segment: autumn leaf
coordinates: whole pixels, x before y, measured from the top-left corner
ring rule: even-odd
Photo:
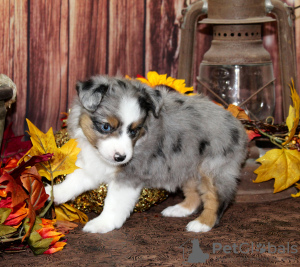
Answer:
[[[9,172],[14,169],[18,166],[18,159],[14,158],[11,158],[7,159],[5,163],[3,162],[2,161],[2,165],[0,160],[0,165],[1,163],[2,167],[0,167],[0,175],[1,177],[4,172]]]
[[[29,229],[23,238],[23,240],[29,235],[34,224],[36,217],[35,210],[41,209],[44,205],[45,203],[48,198],[48,196],[45,191],[44,185],[43,185],[41,177],[37,171],[36,167],[33,167],[23,172],[20,178],[24,187],[27,191],[29,195],[28,207]]]
[[[0,236],[4,236],[10,234],[11,234],[17,231],[17,229],[13,227],[1,224],[0,225]]]
[[[12,211],[12,209],[8,208],[0,208],[0,224],[3,224]]]
[[[6,164],[7,160],[11,159],[9,158],[14,158],[18,160],[23,157],[23,156],[32,146],[31,142],[29,141],[22,141],[24,135],[20,136],[15,136],[12,130],[12,123],[10,123],[6,128],[3,134],[3,138],[1,148],[1,158],[3,163]]]
[[[285,145],[287,144],[291,141],[294,136],[299,122],[300,104],[300,100],[299,96],[296,91],[294,84],[294,83],[293,79],[292,82],[290,86],[292,102],[293,102],[293,106],[290,106],[289,109],[289,114],[286,120],[286,125],[288,126],[289,132],[288,139],[281,145]]]
[[[246,132],[248,136],[249,141],[250,141],[255,138],[258,137],[262,136],[261,135],[252,130],[246,130]]]
[[[65,203],[55,207],[56,218],[57,220],[68,221],[79,221],[84,224],[88,222],[88,218],[86,214],[85,214],[79,210],[73,207],[68,204]]]
[[[37,156],[33,156],[29,158],[30,159],[26,161],[22,160],[25,158],[20,159],[18,163],[18,167],[9,173],[13,178],[18,179],[19,179],[20,176],[26,168],[34,166],[38,163],[47,161],[51,159],[53,155],[54,154],[45,154],[43,155]]]
[[[60,232],[64,234],[68,234],[70,230],[72,230],[77,227],[79,226],[75,223],[68,221],[57,220],[56,223],[56,229]]]
[[[11,193],[12,203],[12,207],[16,206],[19,204],[24,202],[28,197],[27,193],[24,190],[21,185],[19,185],[16,181],[10,174],[6,173],[5,173],[1,176],[0,180],[0,184],[5,187],[6,192],[10,192]]]
[[[292,197],[297,198],[295,197],[300,197],[300,185],[298,182],[295,186],[299,191],[299,192],[295,194],[291,194]]]
[[[254,171],[258,176],[254,182],[257,183],[267,181],[274,178],[275,179],[274,188],[274,193],[279,192],[288,188],[294,184],[299,181],[300,175],[300,154],[297,150],[279,149],[272,149],[263,156],[256,161],[261,163],[260,167]]]
[[[65,235],[57,230],[54,226],[56,220],[49,220],[37,217],[34,226],[30,235],[28,239],[28,243],[33,252],[37,255],[42,254],[51,254],[58,251],[62,250],[66,243],[64,242],[58,242],[59,239]],[[28,230],[28,225],[26,222],[25,226],[25,230],[29,231]]]
[[[60,238],[64,236],[65,235],[57,231],[56,230],[53,226],[53,228],[47,227],[42,227],[41,229],[37,230],[36,231],[40,234],[42,238],[51,238],[52,240],[50,244],[51,245],[52,245],[57,242]]]
[[[7,197],[5,198],[0,200],[0,224],[1,224],[14,227],[14,228],[18,228],[22,222],[24,218],[26,218],[28,214],[28,208],[26,208],[26,204],[27,203],[23,202],[13,207],[12,204],[12,199],[11,197]]]
[[[42,222],[41,218],[37,217],[34,223],[33,227],[32,228],[28,223],[28,219],[25,220],[24,225],[25,230],[27,233],[30,232],[30,226],[32,229],[32,230],[27,240],[28,243],[31,249],[34,253],[36,255],[42,254],[44,252],[48,249],[52,241],[52,238],[45,239],[36,231],[42,228]]]
[[[57,177],[57,176],[71,173],[78,168],[75,164],[76,160],[77,160],[77,156],[80,151],[80,150],[77,146],[77,141],[76,143],[75,139],[70,139],[69,141],[60,148],[56,148],[53,158],[48,162],[43,163],[43,168],[38,168],[40,174],[45,177],[49,180],[51,180],[51,173],[53,174],[53,178]]]
[[[250,120],[250,119],[243,109],[235,105],[231,104],[230,103],[227,109],[232,115],[238,119],[243,120]]]
[[[22,204],[24,205],[19,205],[16,207],[14,207],[12,211],[6,219],[4,223],[2,224],[6,225],[11,226],[15,228],[18,228],[21,224],[24,218],[26,218],[28,214],[28,208],[26,208],[26,203]]]
[[[49,249],[44,252],[43,254],[52,254],[59,251],[63,249],[66,244],[66,242],[60,241],[62,242],[57,242],[53,245],[51,245]]]
[[[45,135],[27,119],[28,126],[29,128],[29,132],[33,146],[26,154],[24,157],[27,161],[31,156],[37,156],[49,153],[53,154],[53,157],[49,161],[41,163],[37,166],[37,168],[41,176],[45,176],[49,181],[59,175],[71,173],[78,168],[75,164],[78,154],[80,150],[77,146],[77,142],[73,139],[71,139],[65,144],[60,148],[57,148],[54,135],[51,127]]]
[[[32,206],[35,210],[37,210],[43,207],[49,196],[46,194],[42,179],[37,170],[36,167],[33,167],[23,172],[20,178],[24,187],[27,191],[29,195]]]

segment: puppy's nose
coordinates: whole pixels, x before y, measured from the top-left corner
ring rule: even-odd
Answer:
[[[121,162],[125,160],[126,156],[127,155],[122,155],[118,153],[117,152],[114,156],[114,160],[117,162]]]

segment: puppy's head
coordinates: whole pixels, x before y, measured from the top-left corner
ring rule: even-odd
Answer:
[[[83,108],[79,123],[88,141],[96,148],[103,159],[113,165],[120,165],[125,164],[132,158],[134,146],[139,138],[143,136],[145,132],[144,125],[149,113],[153,113],[155,117],[159,116],[162,100],[159,92],[145,85],[138,82],[125,79],[112,78],[105,76],[96,76],[84,82],[78,82],[76,87],[80,102]]]

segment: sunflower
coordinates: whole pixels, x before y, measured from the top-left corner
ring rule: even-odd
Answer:
[[[171,77],[167,77],[167,74],[160,75],[156,72],[155,71],[151,71],[147,73],[147,79],[141,76],[138,76],[137,80],[148,85],[152,87],[154,87],[158,85],[165,85],[183,94],[187,94],[192,95],[193,93],[193,87],[186,87],[185,80],[181,79],[176,79]]]

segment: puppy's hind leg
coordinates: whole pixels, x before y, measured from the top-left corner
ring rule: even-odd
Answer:
[[[168,217],[184,217],[189,215],[195,212],[200,205],[201,204],[201,200],[198,189],[199,185],[199,182],[193,179],[190,179],[184,184],[182,189],[185,197],[184,201],[174,206],[171,206],[167,208],[162,211],[162,215]]]
[[[216,223],[218,218],[219,202],[218,197],[217,190],[213,183],[213,181],[209,178],[205,176],[203,176],[201,181],[200,188],[201,198],[203,202],[203,208],[204,208],[200,216],[196,219],[190,222],[187,226],[187,231],[196,232],[206,232],[212,229],[212,228]]]

